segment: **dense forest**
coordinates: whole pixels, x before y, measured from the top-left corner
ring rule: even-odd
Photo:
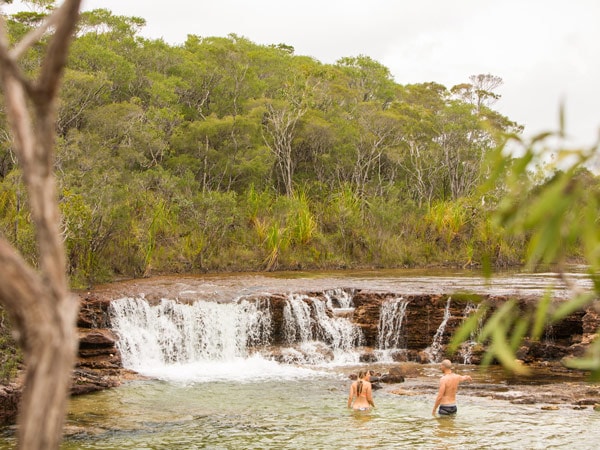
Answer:
[[[396,84],[387,68],[365,55],[345,57],[330,65],[296,54],[289,44],[258,45],[234,33],[225,38],[189,35],[185,43],[176,46],[139,36],[143,18],[116,16],[106,9],[83,12],[63,83],[57,117],[56,168],[71,281],[75,288],[118,278],[187,272],[377,267],[410,267],[432,265],[476,266],[486,262],[495,267],[522,263],[527,235],[508,235],[489,218],[504,189],[501,183],[483,192],[479,188],[491,173],[489,155],[523,128],[494,109],[502,79],[490,74],[472,75],[465,83],[449,88],[434,82],[405,85]],[[36,252],[23,189],[4,112],[0,108],[0,232],[35,264]],[[8,17],[10,39],[16,41],[43,19],[44,13],[22,12]],[[25,56],[26,66],[38,71],[43,44]]]

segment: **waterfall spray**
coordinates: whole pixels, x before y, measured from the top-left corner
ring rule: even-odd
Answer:
[[[224,360],[247,356],[248,343],[255,345],[267,345],[270,334],[270,314],[265,313],[266,302],[247,302],[222,304],[211,302],[196,302],[192,304],[179,303],[172,300],[162,299],[159,304],[152,306],[143,298],[122,298],[111,303],[111,321],[114,330],[119,337],[118,345],[124,366],[135,369],[147,366],[180,363],[190,363],[205,360]]]
[[[471,364],[472,360],[473,353],[473,349],[477,343],[475,339],[479,332],[481,328],[483,320],[483,316],[477,324],[477,328],[470,333],[469,339],[462,343],[457,353],[463,358],[463,364]],[[464,310],[463,315],[463,322],[467,320],[472,314],[476,314],[479,309],[480,304],[467,303]]]
[[[402,296],[385,302],[381,305],[380,317],[378,327],[378,348],[382,350],[391,349],[403,349],[406,345],[405,339],[402,333],[402,327],[409,301],[404,299]]]
[[[451,298],[449,296],[445,307],[443,319],[438,328],[434,336],[431,346],[424,351],[429,355],[429,359],[431,363],[439,362],[442,352],[443,334],[444,334],[447,322],[450,316],[450,308]]]

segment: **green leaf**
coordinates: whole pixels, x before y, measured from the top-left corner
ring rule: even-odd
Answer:
[[[549,288],[544,295],[538,304],[536,310],[531,335],[532,339],[537,340],[540,338],[544,330],[547,320],[548,310],[551,303],[552,297],[552,292]]]
[[[504,303],[491,317],[486,323],[479,334],[478,339],[480,342],[484,342],[488,338],[491,336],[494,331],[499,329],[503,330],[508,331],[504,321],[510,317],[516,305],[515,299],[511,299]]]
[[[482,305],[472,314],[471,314],[455,332],[448,346],[449,353],[454,353],[458,348],[477,328],[480,321],[487,313],[488,308],[486,305]]]
[[[509,345],[510,343],[510,348],[513,352],[518,349],[519,346],[526,334],[529,327],[530,321],[528,317],[517,317],[514,326],[510,334],[510,338]]]
[[[493,331],[493,342],[492,349],[495,356],[506,369],[518,374],[525,374],[529,373],[529,369],[521,364],[517,359],[509,344],[505,338],[506,334],[502,329],[498,328]]]

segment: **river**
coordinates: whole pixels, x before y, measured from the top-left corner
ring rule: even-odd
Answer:
[[[599,387],[582,379],[516,380],[495,367],[485,371],[470,365],[457,365],[456,372],[471,374],[474,381],[459,392],[459,412],[455,418],[435,418],[430,415],[440,374],[437,363],[416,365],[404,384],[384,385],[373,394],[377,408],[368,414],[352,412],[346,408],[350,374],[365,366],[340,345],[343,355],[331,361],[312,360],[287,364],[244,352],[242,343],[254,325],[240,324],[240,317],[250,317],[248,308],[238,311],[227,306],[234,300],[261,293],[333,290],[341,288],[410,293],[448,293],[455,291],[501,294],[539,294],[552,284],[559,295],[567,295],[554,274],[504,274],[488,281],[475,273],[459,271],[365,271],[351,272],[207,275],[196,277],[166,277],[117,283],[97,288],[124,304],[120,335],[128,339],[128,349],[124,349],[124,364],[150,378],[130,381],[117,388],[71,398],[63,449],[365,449],[421,448],[426,449],[511,449],[566,448],[595,449],[600,441],[600,414],[590,406],[578,408],[564,402],[547,410],[540,403],[518,404],[508,400],[525,389],[560,390],[562,386],[577,384],[581,389],[598,391]],[[192,324],[184,330],[144,301],[163,299],[162,306],[173,318],[174,310]],[[0,437],[0,448],[11,448],[15,445],[11,429],[5,429]],[[383,372],[397,364],[384,360],[367,366]],[[585,276],[575,272],[572,277],[579,286],[587,287]]]

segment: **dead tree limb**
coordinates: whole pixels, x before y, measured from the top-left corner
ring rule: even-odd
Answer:
[[[60,215],[53,167],[57,95],[79,13],[81,0],[65,0],[39,28],[29,33],[14,48],[10,50],[4,20],[0,15],[0,73],[7,116],[14,138],[14,147],[28,192],[31,216],[35,226],[39,260],[39,268],[30,267],[19,253],[4,239],[0,239],[0,299],[11,316],[23,351],[26,368],[25,381],[18,422],[19,449],[58,449],[60,444],[77,345],[76,320],[78,301],[70,291],[66,271],[66,257],[60,230]],[[29,81],[20,70],[18,58],[49,30],[53,30],[53,34],[47,48],[37,80]]]

